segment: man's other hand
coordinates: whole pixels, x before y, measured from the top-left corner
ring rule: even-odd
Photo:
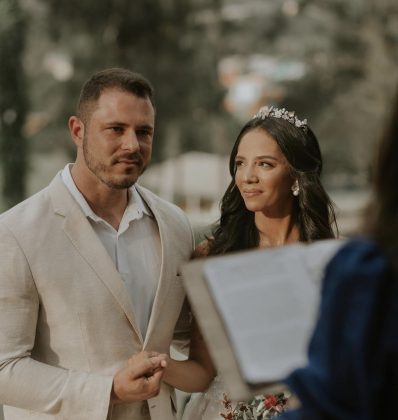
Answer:
[[[129,360],[127,367],[123,368],[115,374],[113,382],[112,395],[112,402],[116,403],[121,402],[130,402],[146,400],[159,394],[161,380],[166,366],[166,356],[155,352],[148,352],[144,351],[133,355]]]

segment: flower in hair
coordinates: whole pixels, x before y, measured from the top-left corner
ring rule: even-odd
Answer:
[[[264,120],[267,117],[271,117],[284,119],[299,128],[301,128],[305,131],[307,128],[307,119],[302,120],[298,119],[294,111],[289,111],[284,108],[277,108],[272,106],[268,107],[269,106],[265,106],[260,109],[253,117],[254,120],[256,118]]]

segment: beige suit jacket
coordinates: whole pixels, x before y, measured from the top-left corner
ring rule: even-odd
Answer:
[[[184,213],[175,206],[162,200],[144,188],[136,186],[138,191],[153,213],[159,228],[162,247],[161,273],[146,337],[142,337],[134,317],[134,309],[115,266],[78,205],[64,185],[58,174],[48,187],[0,216],[0,404],[4,404],[5,420],[43,419],[104,420],[146,419],[163,420],[174,420],[173,389],[164,383],[158,396],[145,402],[115,405],[109,403],[113,377],[116,371],[125,366],[131,354],[146,349],[168,352],[185,297],[178,266],[190,257],[194,245],[191,227]]]

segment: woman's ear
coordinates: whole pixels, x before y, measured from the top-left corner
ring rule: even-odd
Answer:
[[[84,124],[81,120],[81,119],[76,116],[71,116],[69,119],[68,124],[71,136],[73,140],[77,147],[82,147],[83,143],[84,133],[85,128]]]

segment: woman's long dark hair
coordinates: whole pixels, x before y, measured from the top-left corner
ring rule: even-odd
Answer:
[[[367,212],[367,216],[365,220],[365,231],[372,237],[381,244],[385,251],[396,259],[398,252],[398,189],[397,185],[398,175],[398,91],[397,91],[390,121],[379,146],[373,185],[373,195],[370,206]]]
[[[212,236],[209,240],[209,254],[214,255],[257,247],[259,243],[259,234],[254,221],[254,212],[247,210],[243,199],[235,183],[235,174],[236,170],[235,159],[241,139],[248,132],[255,129],[262,129],[274,138],[291,167],[293,179],[298,179],[300,192],[295,201],[295,212],[299,229],[300,241],[309,242],[319,239],[334,238],[335,234],[332,227],[334,225],[337,233],[336,221],[332,203],[321,183],[320,178],[322,167],[322,158],[318,142],[313,132],[308,126],[300,128],[282,118],[267,117],[252,119],[244,126],[239,134],[231,152],[229,166],[232,179],[221,201],[221,216],[218,225],[213,229]]]

